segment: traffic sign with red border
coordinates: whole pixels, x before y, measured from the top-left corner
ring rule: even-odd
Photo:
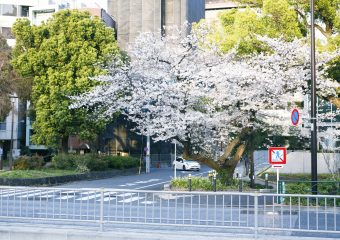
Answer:
[[[291,114],[291,121],[294,126],[298,125],[300,117],[300,113],[299,113],[298,109],[295,108],[295,110],[294,108]]]
[[[269,163],[273,165],[281,165],[286,164],[286,161],[287,151],[285,147],[270,147],[268,151],[269,158]]]

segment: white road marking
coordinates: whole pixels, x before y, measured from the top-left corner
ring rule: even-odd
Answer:
[[[119,201],[119,203],[128,203],[136,201],[142,199],[144,199],[144,197],[133,197]]]
[[[140,203],[142,204],[151,205],[157,202],[153,201],[144,201]]]
[[[101,197],[102,194],[100,192],[94,195],[89,195],[81,198],[75,199],[78,200],[89,200],[99,197]],[[117,192],[106,192],[102,195],[107,196],[109,196],[114,194]],[[99,200],[100,202],[100,199]]]
[[[122,194],[116,195],[118,197],[126,197],[130,196],[130,197],[134,195],[136,195],[136,193],[126,193]]]
[[[37,190],[35,191],[39,191],[34,193],[22,195],[23,196],[17,196],[20,198],[26,198],[38,196],[39,198],[39,195],[45,194],[45,195],[56,191],[53,190],[49,191],[45,191]]]
[[[19,191],[14,191],[14,192],[2,195],[0,196],[4,197],[8,197],[22,194],[26,194],[36,192],[41,190],[27,191],[29,190],[21,190]]]

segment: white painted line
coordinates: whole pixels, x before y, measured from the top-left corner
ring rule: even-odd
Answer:
[[[119,201],[119,203],[128,203],[136,201],[140,199],[144,199],[144,197],[133,197]]]
[[[39,195],[45,194],[45,195],[56,191],[53,190],[49,191],[45,191],[37,190],[38,192],[33,193],[29,194],[21,195],[23,196],[17,196],[20,198],[26,198],[38,196],[39,198]]]
[[[41,190],[28,191],[26,190],[20,190],[22,191],[17,191],[13,193],[10,193],[2,195],[2,197],[8,197],[22,194],[26,194],[36,192]]]
[[[157,202],[153,201],[144,201],[140,203],[142,204],[151,205]]]
[[[101,196],[101,193],[93,195],[87,195],[87,196],[76,199],[77,201],[81,200],[80,201],[86,200],[90,200]]]
[[[128,197],[129,195],[129,197],[137,194],[135,193],[126,193],[122,194],[116,195],[118,197]]]
[[[106,197],[102,200],[105,202],[110,201],[116,199],[116,197],[114,196],[108,196],[110,197]],[[101,199],[96,200],[99,201],[101,201]]]
[[[94,195],[89,195],[81,198],[75,199],[78,200],[89,200],[99,197],[101,197],[101,193],[99,192],[100,193],[96,192],[98,193]],[[107,192],[103,194],[104,196],[108,196],[116,194],[116,192]],[[100,202],[100,199],[99,200]]]

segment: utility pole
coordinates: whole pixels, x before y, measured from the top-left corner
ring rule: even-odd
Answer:
[[[314,21],[315,23],[314,14],[314,0],[310,0],[311,24],[310,22],[311,28],[311,184],[312,194],[316,195],[318,191],[317,188],[317,138],[316,105],[316,71],[315,66],[316,68],[315,59],[315,28]]]

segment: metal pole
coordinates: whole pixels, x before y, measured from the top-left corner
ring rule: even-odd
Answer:
[[[192,189],[192,184],[191,179],[192,181],[191,176],[191,175],[190,173],[188,177],[189,185],[189,190],[191,193]]]
[[[176,153],[177,149],[176,150],[177,146],[176,141],[173,143],[175,144],[174,149],[174,165],[173,163],[174,169],[174,178],[175,180],[177,176],[176,175],[176,161],[177,155],[176,157],[177,151]]]
[[[265,188],[268,189],[268,173],[266,173],[265,176]]]
[[[13,140],[14,124],[14,100],[10,101],[12,102],[12,112],[11,129],[11,133],[10,150],[9,169],[12,170],[13,162]]]
[[[150,173],[150,137],[148,133],[147,138],[147,142],[146,157],[146,173]]]
[[[279,168],[277,168],[277,194],[281,193],[279,191]]]
[[[213,178],[213,191],[216,192],[216,173],[214,173]]]
[[[317,194],[317,132],[316,111],[316,80],[315,57],[315,42],[314,9],[314,0],[310,0],[311,23],[311,125],[311,180],[311,184],[312,194]]]

